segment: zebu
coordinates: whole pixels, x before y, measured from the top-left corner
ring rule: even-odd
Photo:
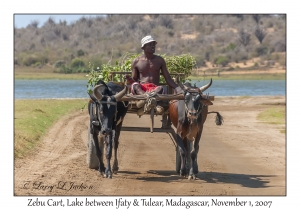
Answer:
[[[99,80],[93,90],[93,94],[90,95],[90,100],[88,105],[88,109],[90,117],[89,140],[88,144],[89,150],[87,158],[88,164],[90,168],[98,168],[100,174],[104,174],[104,177],[112,178],[112,173],[118,172],[118,166],[117,151],[119,142],[118,142],[123,121],[128,109],[128,102],[120,101],[120,100],[127,92],[127,86],[122,87],[122,86],[113,82],[108,82],[106,85],[103,81]],[[103,141],[106,145],[106,169],[103,160],[103,147],[104,149]],[[110,162],[112,155],[112,148],[114,148],[114,161],[112,169],[111,168]]]
[[[208,106],[214,104],[201,93],[210,87],[212,83],[211,79],[209,83],[199,88],[193,87],[188,83],[184,85],[177,81],[180,86],[184,91],[184,100],[174,100],[170,101],[169,111],[171,122],[175,126],[176,130],[176,138],[175,138],[177,145],[177,156],[176,171],[182,176],[189,175],[189,179],[191,178],[195,179],[198,172],[197,155],[198,155],[200,138],[203,130],[203,126],[209,113],[216,113],[216,124],[221,125],[223,120],[222,116],[217,112],[208,112]]]

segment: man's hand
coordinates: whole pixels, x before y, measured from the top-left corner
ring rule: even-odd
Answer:
[[[175,93],[176,94],[180,94],[184,93],[184,92],[180,86],[179,86],[174,89]]]
[[[125,80],[127,84],[131,84],[135,82],[132,78],[133,77],[130,77],[127,73],[124,77],[124,81]]]

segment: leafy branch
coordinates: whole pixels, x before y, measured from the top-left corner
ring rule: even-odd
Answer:
[[[106,82],[110,81],[112,79],[110,76],[110,72],[122,71],[123,72],[131,72],[131,65],[133,60],[142,54],[133,54],[125,53],[120,59],[119,61],[116,61],[115,66],[109,63],[103,64],[95,70],[93,64],[89,63],[89,67],[90,71],[87,76],[89,77],[87,86],[88,90],[88,93],[92,93],[93,88],[100,79]],[[186,80],[191,81],[187,77],[191,75],[192,70],[196,67],[196,59],[192,56],[188,54],[185,54],[177,56],[168,56],[162,53],[161,57],[166,61],[167,68],[170,73],[182,73],[186,76],[184,78],[180,78],[181,82],[185,82]],[[165,83],[164,77],[160,77],[160,82]],[[115,73],[113,80],[116,81],[118,79]]]

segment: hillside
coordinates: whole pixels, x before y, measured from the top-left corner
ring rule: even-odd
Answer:
[[[286,15],[260,15],[255,14],[231,15],[164,15],[153,14],[149,15],[115,15],[99,16],[95,18],[83,18],[68,26],[65,21],[56,22],[51,18],[42,26],[35,20],[25,28],[14,29],[14,64],[19,67],[23,66],[42,69],[46,66],[53,66],[55,71],[65,73],[65,68],[72,72],[83,72],[89,69],[89,63],[99,66],[103,63],[121,61],[125,53],[141,54],[140,41],[145,35],[151,34],[158,42],[156,53],[170,55],[190,54],[196,58],[197,64],[194,68],[200,71],[221,71],[244,70],[285,69],[286,63]]]

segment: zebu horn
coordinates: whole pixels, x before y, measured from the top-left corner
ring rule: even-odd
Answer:
[[[209,83],[199,88],[201,92],[203,92],[210,87],[212,83],[212,78]]]
[[[114,96],[116,100],[116,101],[120,101],[122,97],[126,94],[128,89],[126,85],[125,85],[124,89],[118,93],[114,95]]]
[[[93,90],[93,95],[98,99],[96,100],[101,100],[103,96],[100,91],[101,91],[100,88],[100,87],[104,85],[102,84],[98,85],[96,85]]]
[[[184,92],[187,88],[187,87],[183,85],[180,81],[178,77],[176,79],[178,84],[181,88]]]

